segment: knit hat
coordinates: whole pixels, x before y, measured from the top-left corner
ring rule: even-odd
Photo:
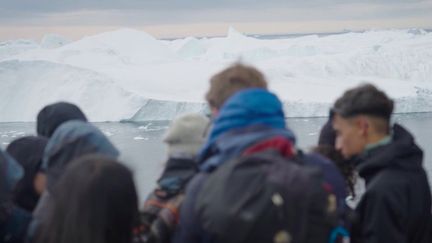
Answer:
[[[198,114],[191,113],[182,115],[173,120],[170,126],[165,135],[163,140],[168,146],[168,153],[170,157],[173,156],[179,155],[196,156],[206,139],[207,128],[208,128],[210,122],[208,118],[202,115]]]

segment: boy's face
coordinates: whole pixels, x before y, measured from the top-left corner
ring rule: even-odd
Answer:
[[[337,114],[334,115],[333,122],[333,127],[336,132],[336,143],[335,145],[336,149],[340,151],[345,158],[350,158],[363,152],[365,148],[367,143],[366,139],[367,129],[367,125],[363,119],[359,117],[349,118],[344,118]]]

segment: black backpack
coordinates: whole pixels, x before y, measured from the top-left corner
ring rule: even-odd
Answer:
[[[326,191],[321,171],[317,168],[310,168],[302,165],[301,158],[289,159],[282,157],[277,152],[267,151],[242,157],[229,161],[210,174],[200,190],[195,207],[198,216],[204,230],[208,232],[216,242],[227,243],[251,243],[255,242],[294,243],[311,243],[330,242],[332,238],[336,239],[338,220],[336,209],[336,197],[330,192]]]

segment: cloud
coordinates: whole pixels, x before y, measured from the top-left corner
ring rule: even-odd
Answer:
[[[199,33],[208,26],[225,26],[235,24],[243,26],[246,30],[253,29],[253,24],[260,26],[255,33],[265,31],[271,23],[280,23],[275,30],[284,31],[283,26],[295,26],[304,24],[312,29],[327,31],[332,24],[337,29],[371,28],[384,26],[395,28],[418,27],[432,27],[432,0],[284,0],[121,0],[0,0],[0,27],[6,28],[23,27],[29,28],[33,26],[35,30],[42,31],[42,27],[59,29],[59,26],[74,29],[83,29],[87,26],[93,30],[98,26],[102,28],[113,28],[113,26],[125,26],[137,28],[167,29],[163,26],[183,26],[179,28],[189,33],[187,26],[200,24]],[[292,30],[294,28],[287,28],[285,32]],[[218,27],[219,33],[222,27]]]
[[[341,4],[383,4],[387,5],[404,3],[413,4],[424,2],[431,2],[428,0],[309,0],[307,1],[301,0],[208,0],[118,0],[38,0],[0,0],[0,9],[17,12],[28,13],[42,13],[65,12],[87,10],[153,10],[158,11],[181,10],[225,9],[227,10],[252,9],[271,8],[275,7],[294,8],[320,8],[324,6],[331,6]]]

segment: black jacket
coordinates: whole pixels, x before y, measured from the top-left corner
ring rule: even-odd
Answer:
[[[37,137],[33,136],[26,136],[13,141],[7,148],[7,152],[24,168],[24,176],[17,184],[13,192],[13,202],[18,206],[30,212],[33,211],[39,199],[39,194],[35,191],[34,182],[35,178],[40,169],[44,150],[48,140],[47,138],[40,136]]]
[[[158,188],[163,190],[170,194],[177,194],[183,191],[186,185],[189,181],[198,171],[198,167],[197,163],[195,159],[189,158],[178,158],[170,157],[166,163],[165,168],[162,173],[158,181]]]
[[[354,242],[377,243],[389,242],[406,243],[410,242],[415,243],[432,242],[426,238],[430,236],[431,228],[430,224],[431,216],[431,194],[426,173],[422,166],[423,156],[422,150],[415,144],[413,136],[401,126],[396,124],[393,128],[393,139],[391,143],[373,149],[362,156],[359,160],[357,167],[360,176],[366,180],[366,191],[356,209],[358,220],[354,225],[352,237]]]

